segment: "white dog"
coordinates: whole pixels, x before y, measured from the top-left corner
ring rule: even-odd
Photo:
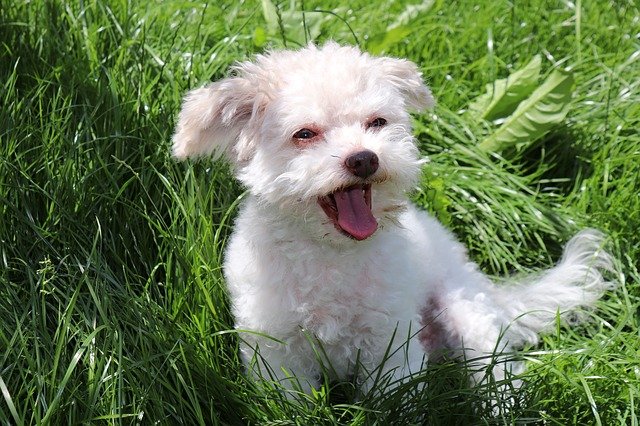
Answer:
[[[242,355],[250,371],[270,374],[287,383],[292,376],[308,390],[319,385],[322,363],[327,362],[339,380],[356,372],[365,391],[374,385],[376,368],[397,384],[424,368],[425,361],[444,350],[473,358],[537,342],[539,333],[553,327],[557,317],[577,308],[592,306],[608,286],[597,269],[611,269],[612,259],[600,249],[602,236],[595,231],[582,231],[568,243],[560,263],[552,269],[512,285],[496,286],[468,258],[464,247],[436,220],[409,203],[406,193],[415,187],[423,163],[412,135],[408,110],[420,111],[433,105],[432,96],[415,64],[406,60],[371,56],[355,48],[329,43],[320,48],[311,45],[298,51],[276,51],[236,65],[233,76],[187,93],[173,140],[173,155],[178,158],[224,154],[250,193],[243,203],[226,254],[224,270],[232,301],[237,329],[243,331]],[[521,365],[502,359],[492,376],[501,380],[507,371],[521,371]]]

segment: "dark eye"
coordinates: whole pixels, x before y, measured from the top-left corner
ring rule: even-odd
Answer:
[[[367,128],[377,128],[385,126],[387,124],[387,120],[383,118],[379,117],[376,118],[367,123]]]
[[[305,128],[296,132],[293,136],[294,137],[292,138],[305,140],[306,139],[311,139],[316,136],[317,136],[317,133],[309,129]]]

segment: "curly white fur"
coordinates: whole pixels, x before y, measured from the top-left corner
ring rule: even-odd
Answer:
[[[308,336],[316,337],[338,378],[353,374],[356,360],[370,372],[384,361],[384,370],[399,380],[423,369],[425,360],[445,349],[476,357],[538,341],[538,334],[552,327],[557,317],[577,308],[592,306],[608,287],[598,270],[611,268],[612,260],[601,248],[603,235],[591,230],[583,231],[570,241],[558,266],[514,285],[494,285],[468,258],[464,247],[432,217],[410,204],[405,194],[416,185],[422,162],[412,136],[408,110],[424,110],[434,102],[415,64],[405,60],[371,56],[355,48],[329,43],[320,48],[311,45],[298,51],[275,51],[234,67],[234,76],[187,93],[173,140],[173,153],[176,158],[225,155],[234,167],[237,178],[249,189],[227,248],[224,269],[238,329],[243,331],[242,356],[253,373],[265,373],[262,362],[253,363],[256,347],[277,378],[285,380],[290,374],[307,387],[318,386],[320,363]],[[333,203],[343,190],[370,186],[370,213],[378,224],[371,236],[371,219],[363,236],[345,229],[321,206],[323,197]],[[375,153],[374,173],[355,172],[346,165],[348,156],[361,152]],[[366,222],[362,199],[358,199],[350,223]],[[495,376],[521,366],[502,363]],[[297,138],[300,129],[312,129],[314,138]],[[363,377],[365,390],[374,379]],[[410,336],[412,343],[396,351]]]

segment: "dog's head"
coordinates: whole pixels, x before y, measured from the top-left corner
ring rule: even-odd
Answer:
[[[282,214],[300,221],[311,234],[323,238],[364,240],[373,234],[378,227],[393,222],[405,204],[405,191],[412,188],[418,176],[421,162],[412,135],[408,110],[422,110],[434,104],[432,97],[414,63],[400,59],[370,56],[353,47],[341,47],[332,42],[321,47],[309,46],[298,51],[280,51],[258,56],[255,61],[241,63],[234,67],[235,75],[186,94],[173,142],[173,155],[179,159],[207,155],[224,155],[232,162],[237,177],[261,203],[279,208]]]

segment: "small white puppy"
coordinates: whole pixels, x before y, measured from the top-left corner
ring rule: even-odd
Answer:
[[[364,392],[374,384],[376,369],[397,384],[424,368],[425,361],[445,350],[471,359],[537,342],[539,333],[553,327],[557,317],[577,308],[592,306],[608,286],[597,269],[611,269],[611,258],[600,249],[602,236],[594,231],[582,231],[568,243],[560,263],[552,269],[512,285],[496,286],[469,260],[464,247],[434,219],[408,202],[407,193],[415,187],[423,164],[412,134],[409,110],[420,111],[433,105],[432,96],[415,64],[406,60],[371,56],[354,48],[328,43],[322,47],[309,46],[297,51],[276,51],[236,65],[233,76],[187,93],[173,140],[173,155],[178,158],[224,154],[248,191],[227,248],[224,267],[238,330],[243,330],[242,355],[250,371],[267,376],[265,371],[286,383],[293,377],[307,390],[319,384],[322,363],[327,362],[340,380],[358,371]],[[521,365],[503,359],[491,373],[498,380],[508,371],[521,371]]]

